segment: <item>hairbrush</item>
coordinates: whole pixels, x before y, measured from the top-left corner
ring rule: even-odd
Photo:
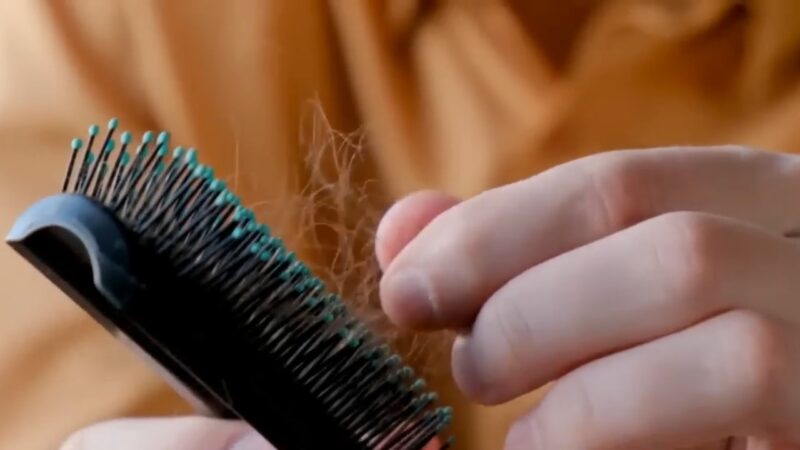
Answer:
[[[87,143],[75,138],[61,192],[35,202],[18,218],[6,242],[110,332],[140,348],[217,417],[243,419],[279,449],[421,449],[437,437],[445,449],[453,440],[440,438],[452,419],[452,408],[440,406],[436,395],[389,346],[363,323],[274,235],[207,166],[200,164],[195,149],[170,148],[170,134],[146,132],[137,146],[127,131],[114,141],[119,121],[111,119],[104,137],[97,125],[91,125]]]

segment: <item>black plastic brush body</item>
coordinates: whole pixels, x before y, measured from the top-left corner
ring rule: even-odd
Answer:
[[[116,155],[113,135],[118,123],[113,119],[97,154],[92,151],[99,129],[91,126],[88,146],[75,139],[62,193],[40,200],[19,217],[7,238],[10,245],[112,333],[121,334],[141,348],[219,417],[244,419],[278,449],[420,449],[441,433],[451,419],[450,408],[436,407],[436,394],[425,391],[425,385],[381,340],[354,317],[338,297],[325,291],[324,285],[233,195],[209,168],[198,164],[194,151],[176,148],[171,157],[167,156],[168,135],[145,134],[135,153],[128,153],[132,138],[124,132]]]

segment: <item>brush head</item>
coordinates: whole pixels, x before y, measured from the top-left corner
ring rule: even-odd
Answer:
[[[109,330],[128,337],[221,417],[238,417],[248,422],[279,449],[339,448],[344,449],[420,449],[441,433],[451,421],[452,409],[438,406],[437,397],[389,347],[353,315],[338,296],[327,291],[324,284],[254,215],[211,169],[199,163],[196,149],[175,148],[169,157],[169,133],[145,133],[134,152],[131,133],[123,132],[118,147],[113,138],[119,122],[113,118],[101,143],[99,126],[90,126],[87,144],[75,138],[61,193],[38,202],[18,219],[7,241]]]

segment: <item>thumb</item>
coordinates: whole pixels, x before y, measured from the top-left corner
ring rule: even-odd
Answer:
[[[67,439],[59,450],[104,450],[112,448],[119,450],[276,450],[243,422],[199,417],[178,417],[176,418],[138,419],[121,419],[99,423],[78,431]]]

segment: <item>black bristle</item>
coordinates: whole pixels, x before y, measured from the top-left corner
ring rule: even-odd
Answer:
[[[325,290],[325,285],[272,234],[209,169],[198,162],[196,150],[178,147],[168,156],[169,136],[162,132],[153,145],[153,133],[146,132],[133,157],[128,151],[132,140],[129,132],[122,133],[119,150],[115,155],[113,135],[119,122],[110,120],[107,133],[96,157],[92,149],[100,128],[92,126],[86,147],[76,138],[63,184],[63,191],[89,197],[109,210],[158,261],[151,270],[159,272],[152,285],[170,285],[173,292],[184,292],[183,298],[175,298],[176,305],[195,305],[186,320],[217,312],[215,317],[202,317],[215,328],[208,332],[220,340],[219,346],[236,344],[231,362],[255,371],[247,376],[258,376],[268,368],[289,374],[293,385],[303,390],[299,395],[315,413],[361,449],[402,450],[421,449],[448,426],[452,415],[449,408],[437,408],[437,395],[425,390],[425,383],[373,333],[357,320],[339,297]],[[265,386],[263,390],[276,389],[294,389],[289,386]],[[453,440],[446,440],[442,448],[449,448]],[[316,425],[309,422],[309,432],[313,433]],[[247,361],[234,360],[247,354]]]
[[[105,162],[110,151],[113,150],[113,136],[118,124],[117,119],[110,119],[108,126],[108,130],[99,151],[98,161],[92,165],[89,175],[84,184],[81,193],[85,193],[89,192],[90,187],[96,176],[99,169],[105,166]]]
[[[89,140],[85,150],[83,158],[78,168],[78,174],[75,179],[75,182],[73,186],[73,191],[79,191],[88,165],[88,163],[92,156],[92,149],[96,136],[99,132],[99,128],[96,124],[89,127]],[[71,176],[72,168],[76,154],[80,147],[76,148],[75,142],[81,142],[77,139],[73,141],[73,159],[71,159],[69,169],[63,185],[63,190],[66,191],[69,189],[69,183]]]

